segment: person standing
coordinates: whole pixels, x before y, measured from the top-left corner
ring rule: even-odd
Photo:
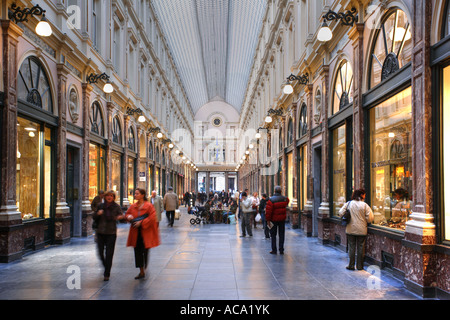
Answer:
[[[260,201],[259,208],[259,212],[261,216],[261,219],[265,237],[264,239],[266,239],[270,238],[269,228],[267,226],[267,222],[265,216],[266,212],[265,207],[266,209],[267,200],[267,196],[266,194],[262,194],[262,198]]]
[[[350,222],[346,227],[346,231],[349,248],[349,264],[345,269],[351,270],[355,270],[355,254],[357,255],[356,260],[356,266],[358,270],[363,270],[364,256],[364,250],[367,234],[367,224],[374,221],[374,215],[372,210],[368,204],[364,202],[366,193],[364,189],[358,189],[353,192],[351,201],[347,202],[339,211],[339,215],[341,218],[349,207],[351,217]]]
[[[155,189],[154,191],[153,189],[150,201],[155,208],[157,217],[157,221],[158,227],[161,220],[162,211],[164,211],[163,202],[162,197],[157,194]]]
[[[252,202],[253,204],[251,197],[247,197],[247,193],[243,192],[241,195],[241,204],[240,209],[242,209],[241,220],[241,230],[242,232],[241,237],[246,237],[246,231],[251,238],[252,236],[252,232],[251,217],[253,213]]]
[[[131,224],[127,241],[127,247],[134,247],[135,259],[136,268],[140,268],[140,273],[134,278],[137,279],[145,278],[145,271],[148,265],[148,257],[149,249],[159,246],[160,242],[160,238],[157,223],[156,211],[153,205],[147,200],[145,189],[136,189],[135,194],[135,198],[136,202],[130,206],[126,213],[126,218]]]
[[[97,207],[104,201],[104,192],[105,191],[101,190],[97,193],[99,194],[95,197],[94,198],[91,204],[91,208],[93,212],[97,211]]]
[[[257,225],[255,224],[257,223],[255,219],[258,212],[259,204],[260,204],[260,200],[257,192],[254,192],[251,198],[252,200],[252,205],[253,213],[251,218],[251,222],[253,225],[256,230]]]
[[[163,199],[163,204],[165,212],[166,210],[166,215],[168,222],[168,226],[173,227],[174,222],[175,210],[179,208],[178,198],[176,194],[173,192],[173,188],[169,186],[168,190]]]
[[[98,204],[93,214],[93,218],[97,223],[96,239],[99,257],[104,267],[104,281],[109,281],[110,275],[117,236],[117,220],[120,220],[124,218],[121,208],[115,201],[116,196],[114,191],[109,191],[105,193],[102,192],[102,197],[104,198],[105,202]]]
[[[268,199],[266,206],[266,220],[270,228],[270,235],[272,239],[272,249],[271,254],[277,254],[277,247],[276,238],[278,233],[279,241],[279,247],[278,247],[280,254],[284,254],[285,227],[286,213],[286,209],[289,203],[289,199],[286,197],[281,195],[281,186],[276,186],[274,190],[275,192],[273,196]]]

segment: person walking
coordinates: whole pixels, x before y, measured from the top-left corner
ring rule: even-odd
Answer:
[[[157,194],[155,189],[152,192],[150,201],[155,208],[157,217],[157,224],[159,227],[159,223],[161,222],[161,217],[162,213],[164,210],[162,197]]]
[[[93,212],[97,211],[97,207],[102,203],[103,203],[104,199],[104,191],[102,190],[101,189],[98,193],[98,195],[94,197],[93,201],[91,203],[91,208]]]
[[[265,237],[262,239],[266,239],[270,238],[269,228],[267,226],[267,222],[265,217],[266,213],[266,210],[265,210],[268,199],[266,194],[262,194],[262,197],[260,201],[259,208],[259,212],[261,216],[261,220]]]
[[[148,201],[145,189],[136,189],[134,199],[135,197],[136,202],[130,206],[125,215],[127,219],[131,224],[127,241],[127,247],[134,247],[135,259],[136,268],[140,268],[140,273],[134,279],[140,279],[145,278],[145,271],[148,265],[148,257],[149,249],[156,247],[160,245],[160,238],[157,223],[156,211],[153,205]]]
[[[246,237],[246,231],[251,238],[253,236],[252,232],[251,217],[253,213],[252,203],[253,203],[251,198],[246,196],[248,194],[244,191],[241,195],[241,204],[240,209],[242,209],[241,218],[241,229],[242,233],[240,237]]]
[[[169,186],[168,190],[163,199],[163,204],[165,212],[166,210],[166,215],[168,222],[168,226],[173,227],[174,222],[175,210],[179,208],[178,198],[176,194],[173,192],[173,188]]]
[[[260,200],[257,192],[254,192],[251,198],[252,200],[252,207],[253,213],[251,218],[251,222],[253,225],[256,230],[257,224],[257,223],[255,219],[259,209]]]
[[[275,192],[273,196],[268,199],[266,206],[266,220],[268,225],[270,229],[270,233],[272,248],[271,254],[277,254],[277,247],[276,238],[278,233],[279,241],[279,245],[278,247],[280,254],[284,254],[285,227],[286,213],[286,208],[289,203],[289,199],[286,197],[281,195],[281,186],[276,186],[274,190]]]
[[[104,281],[109,281],[110,275],[117,236],[117,220],[120,220],[124,218],[121,208],[115,201],[116,196],[114,191],[110,191],[102,193],[102,197],[106,201],[98,204],[93,214],[93,218],[97,223],[96,239],[99,257],[104,267]]]
[[[364,189],[358,189],[353,192],[351,201],[347,202],[339,211],[339,215],[341,218],[349,207],[350,214],[350,222],[346,227],[346,233],[348,241],[349,251],[349,263],[346,269],[351,270],[355,270],[355,254],[357,255],[356,260],[356,266],[358,270],[363,270],[364,256],[364,250],[367,234],[367,224],[374,221],[374,215],[372,210],[368,204],[364,202],[366,193]]]

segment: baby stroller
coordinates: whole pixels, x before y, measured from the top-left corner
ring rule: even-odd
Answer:
[[[194,206],[191,211],[196,217],[195,218],[191,218],[190,221],[191,225],[200,224],[203,222],[204,223],[208,223],[208,214],[205,209],[204,207]]]

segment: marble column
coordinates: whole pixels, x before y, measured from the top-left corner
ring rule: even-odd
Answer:
[[[122,197],[123,195],[122,202],[122,206],[127,209],[130,205],[128,197],[128,154],[129,156],[128,149],[128,131],[130,118],[129,116],[125,114],[124,116],[123,133],[124,140],[123,141],[123,149],[124,151],[122,161]]]
[[[322,84],[323,96],[322,102],[323,110],[322,142],[322,179],[321,183],[322,193],[322,197],[320,205],[318,209],[318,239],[324,243],[328,242],[330,239],[330,227],[328,219],[330,215],[329,196],[329,140],[328,117],[328,101],[329,93],[328,95],[329,85],[329,65],[324,65],[319,75]]]
[[[297,110],[297,102],[293,102],[291,106],[291,111],[290,113],[292,117],[293,125],[293,148],[292,152],[293,159],[292,163],[293,167],[293,171],[292,182],[288,181],[287,183],[293,183],[293,199],[290,199],[290,205],[292,217],[291,221],[292,227],[296,229],[299,228],[299,217],[298,194],[298,149],[296,145],[296,141],[298,129],[298,122],[299,122]],[[289,170],[289,168],[286,169]]]
[[[306,162],[308,175],[304,178],[307,182],[307,198],[303,200],[306,201],[302,213],[303,217],[302,222],[302,228],[307,236],[312,236],[313,232],[313,198],[314,178],[312,175],[312,144],[311,135],[313,120],[313,86],[314,85],[310,84],[305,87],[306,98],[307,112],[307,152],[306,159],[301,159]]]
[[[412,211],[410,219],[406,224],[405,236],[403,241],[404,251],[402,256],[405,273],[405,284],[407,288],[425,296],[432,292],[436,277],[436,260],[433,253],[430,249],[436,242],[436,227],[434,223],[433,206],[435,199],[434,195],[438,192],[433,187],[432,147],[434,143],[432,131],[432,82],[430,50],[430,33],[432,21],[432,1],[420,0],[414,0],[412,5],[413,11],[412,15],[413,35],[412,70],[412,118],[413,123],[412,142],[412,157],[413,177],[412,186],[413,190]]]
[[[82,147],[82,180],[81,184],[82,186],[81,190],[82,198],[82,236],[89,236],[93,234],[92,223],[92,212],[89,199],[89,156],[90,134],[90,95],[93,89],[91,85],[87,83],[82,83],[82,101],[83,123],[83,131],[84,133]]]
[[[113,116],[114,104],[109,100],[106,105],[106,125],[105,123],[106,131],[106,137],[107,141],[106,152],[106,190],[112,190],[112,136]],[[120,199],[115,200],[120,203]]]
[[[280,150],[281,154],[282,164],[281,171],[282,169],[281,176],[281,181],[278,181],[278,185],[281,187],[282,193],[283,195],[287,195],[287,190],[286,177],[287,173],[286,170],[287,157],[284,150],[285,150],[286,138],[286,118],[282,116],[280,125],[281,131],[281,136],[280,138],[282,142],[282,149]]]
[[[71,222],[70,209],[66,200],[66,163],[67,141],[66,137],[67,133],[66,107],[67,103],[67,75],[69,72],[68,68],[60,62],[57,66],[58,83],[57,87],[58,93],[58,117],[57,140],[56,175],[57,179],[56,194],[55,225],[55,229],[54,240],[56,244],[62,244],[70,242],[70,234]]]
[[[16,204],[16,177],[17,155],[17,91],[18,53],[17,49],[18,43],[18,39],[22,34],[23,30],[14,23],[8,20],[1,20],[2,34],[2,60],[4,92],[4,104],[1,108],[1,152],[0,154],[1,164],[0,184],[1,182],[0,195],[0,262],[8,262],[21,259],[22,255],[23,240],[21,215]]]

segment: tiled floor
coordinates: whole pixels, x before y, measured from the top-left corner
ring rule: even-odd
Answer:
[[[398,300],[420,300],[420,298],[403,288],[403,284],[384,271],[373,275],[366,271],[349,271],[345,269],[347,258],[346,253],[317,243],[317,238],[308,238],[299,230],[286,229],[285,255],[270,255],[270,240],[263,239],[261,226],[254,230],[253,237],[240,238],[239,225],[215,224],[190,226],[189,217],[182,208],[182,217],[173,228],[168,228],[164,217],[160,228],[162,245],[151,250],[149,270],[145,279],[135,280],[138,270],[134,266],[134,250],[125,246],[129,226],[120,224],[110,281],[103,281],[103,270],[97,255],[94,238],[73,238],[68,245],[51,247],[25,256],[19,261],[7,264],[0,264],[0,299],[101,300],[212,300],[336,300],[340,299],[351,300],[381,299]],[[70,288],[78,283],[80,288]],[[72,270],[73,266],[79,273]]]

